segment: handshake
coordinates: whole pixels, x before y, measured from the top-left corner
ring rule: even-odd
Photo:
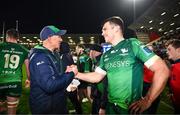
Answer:
[[[76,65],[70,65],[69,67],[68,65],[65,72],[73,72],[75,76],[78,74],[78,70]]]
[[[73,80],[67,88],[66,90],[69,92],[74,91],[75,91],[80,83],[77,79],[73,79]],[[73,72],[75,76],[78,74],[78,70],[76,65],[70,65],[72,66],[67,66],[66,71],[67,72]]]

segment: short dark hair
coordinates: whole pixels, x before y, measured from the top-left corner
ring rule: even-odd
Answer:
[[[123,19],[118,16],[113,16],[109,18],[108,18],[103,21],[102,26],[107,22],[113,23],[114,24],[120,26],[120,27],[123,33],[124,31],[124,21],[122,20]]]
[[[11,28],[13,29],[8,29],[6,32],[6,37],[8,37],[17,38],[15,39],[19,38],[19,32],[15,29]]]
[[[85,46],[82,44],[78,44],[77,47],[84,49],[85,49]]]
[[[175,49],[180,48],[180,40],[176,39],[170,39],[172,40],[168,40],[165,45],[166,45],[167,48],[169,45],[173,45],[171,46],[175,48]]]

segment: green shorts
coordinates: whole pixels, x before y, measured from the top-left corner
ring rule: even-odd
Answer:
[[[6,99],[6,96],[15,97],[20,97],[22,92],[22,83],[20,82],[13,82],[9,83],[0,83],[0,99]]]

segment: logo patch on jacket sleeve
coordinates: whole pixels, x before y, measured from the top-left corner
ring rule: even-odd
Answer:
[[[144,46],[141,46],[141,48],[146,55],[148,56],[148,55],[152,54],[152,50],[151,50],[146,46],[142,45]]]
[[[37,66],[43,64],[44,62],[45,61],[41,61],[36,63]]]

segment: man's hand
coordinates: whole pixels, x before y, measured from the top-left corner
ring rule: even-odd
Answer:
[[[25,88],[29,88],[30,86],[30,80],[26,79],[25,84]]]
[[[75,65],[70,65],[72,66],[67,66],[66,72],[74,72],[75,76],[77,75],[78,71],[77,66]]]
[[[130,112],[132,114],[136,114],[141,113],[150,107],[152,103],[152,101],[146,97],[143,98],[143,96],[141,99],[133,103],[129,106]]]

